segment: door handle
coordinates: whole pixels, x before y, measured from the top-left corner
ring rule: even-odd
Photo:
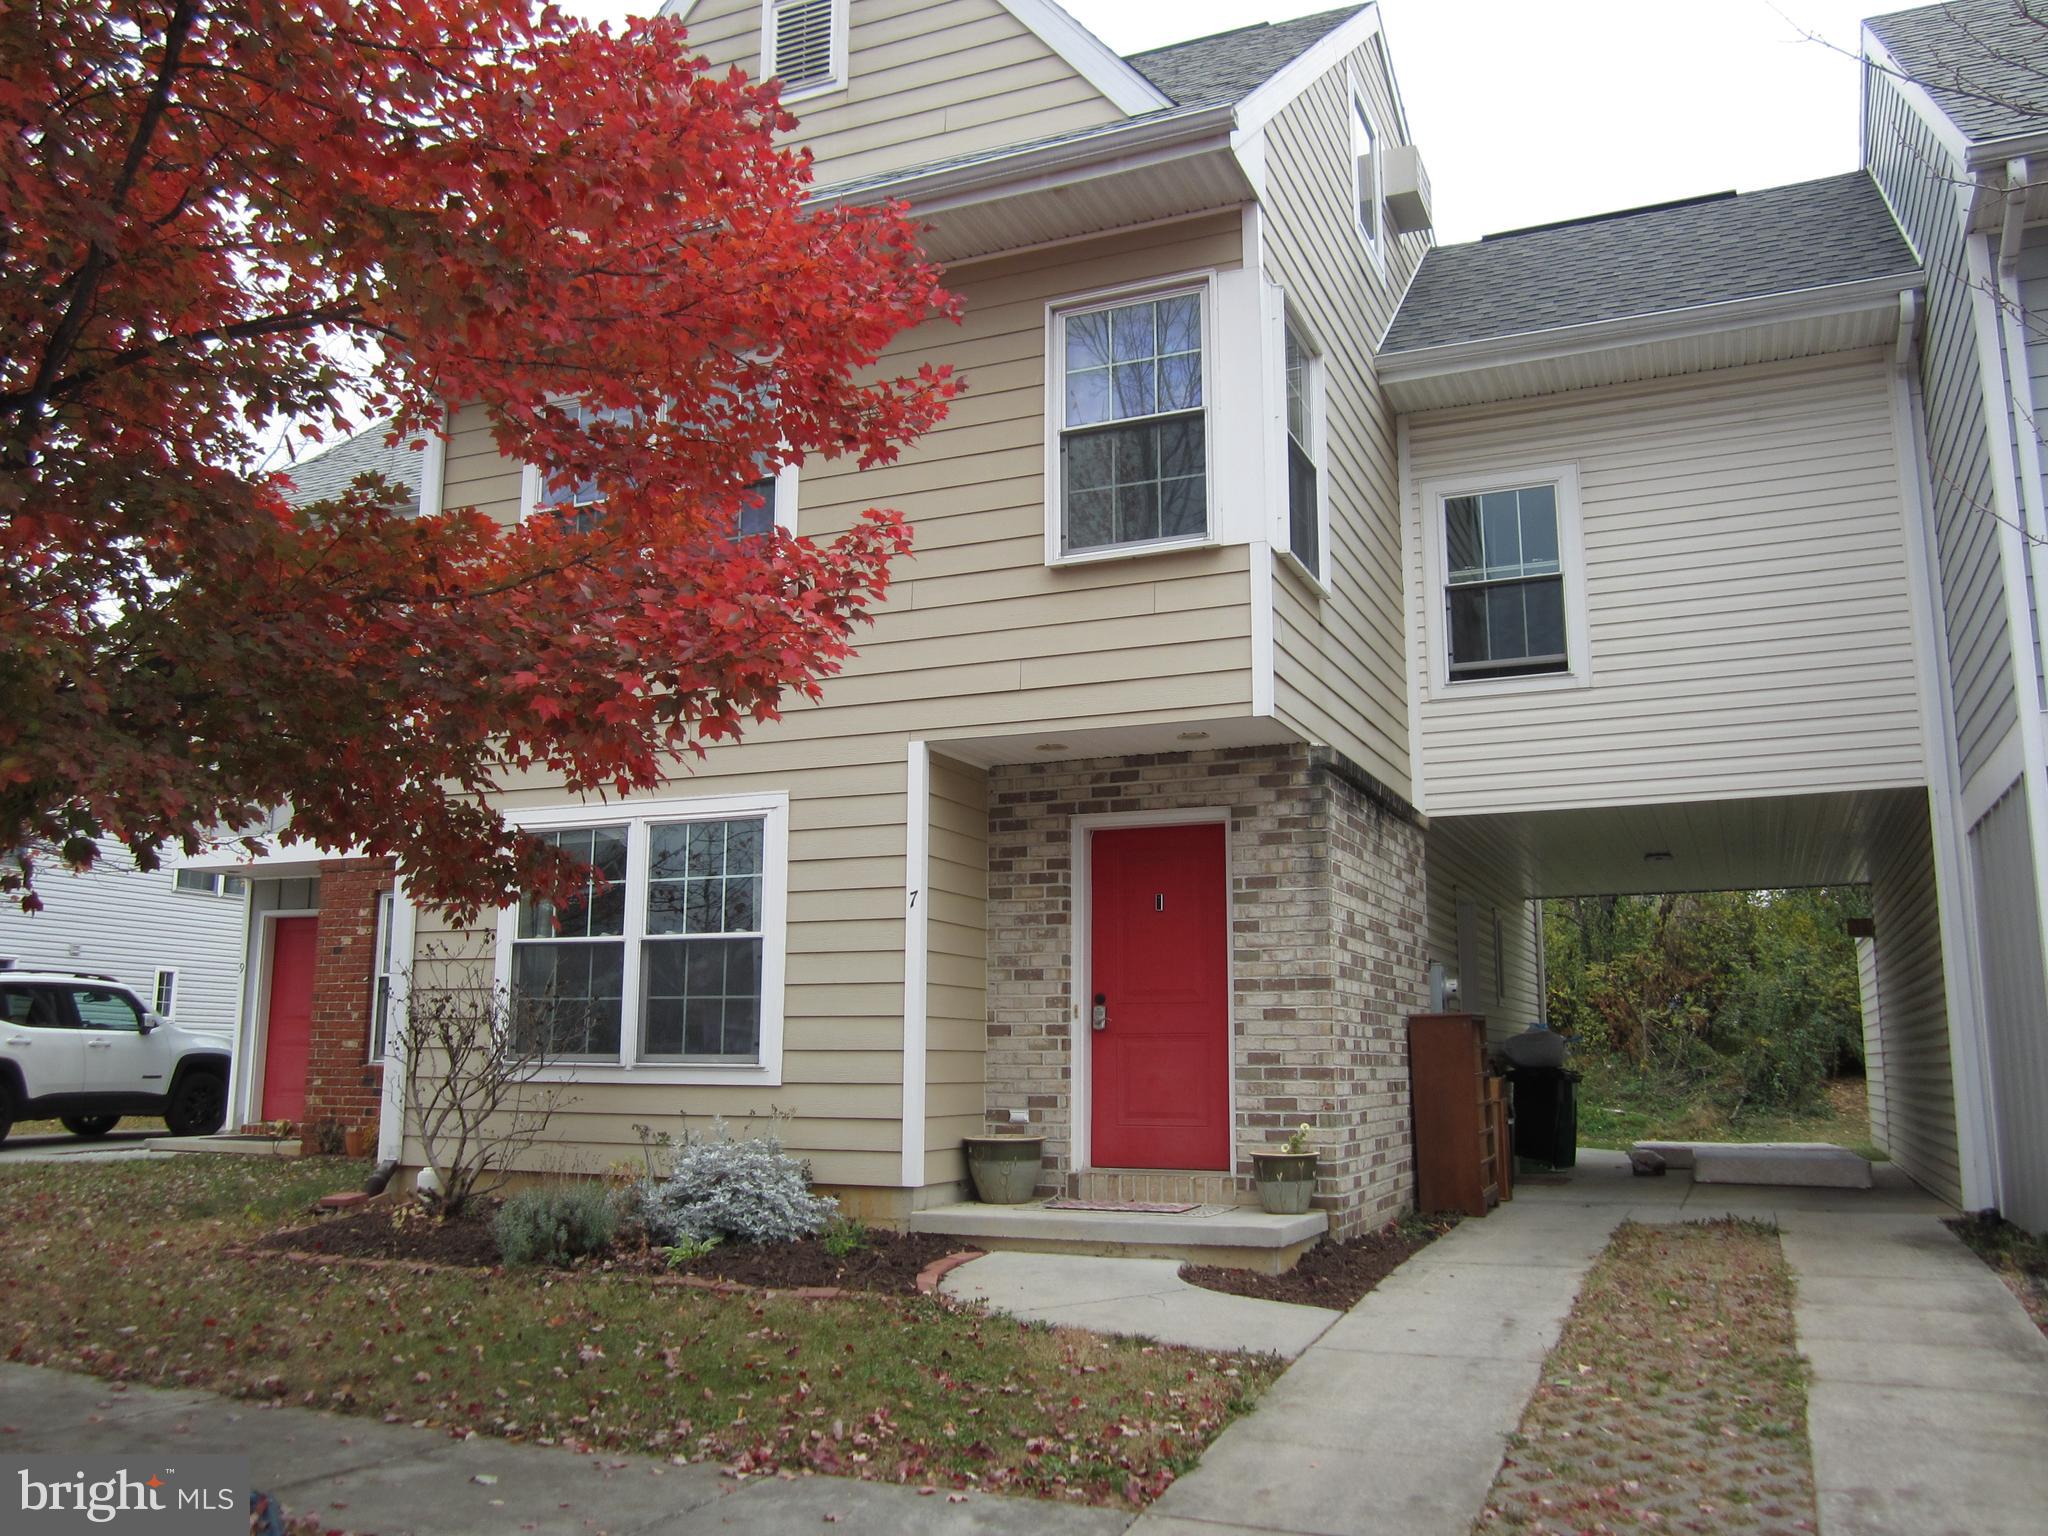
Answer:
[[[19,1036],[7,1038],[3,1043],[6,1047],[12,1049],[25,1049],[32,1045],[32,1040]]]
[[[95,1040],[87,1041],[88,1049],[102,1050],[111,1049],[113,1042],[106,1040]]]
[[[1091,1026],[1094,1031],[1102,1031],[1106,1029],[1108,1021],[1106,994],[1095,994],[1091,1015]]]

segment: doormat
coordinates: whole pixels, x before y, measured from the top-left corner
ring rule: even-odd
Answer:
[[[1195,1203],[1168,1203],[1097,1201],[1061,1198],[1047,1201],[1045,1209],[1062,1210],[1162,1214],[1181,1214],[1199,1209]]]

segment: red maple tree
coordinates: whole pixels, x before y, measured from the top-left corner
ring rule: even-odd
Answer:
[[[819,206],[774,85],[708,71],[670,21],[639,21],[617,36],[511,0],[23,0],[0,6],[0,849],[15,850],[1,881],[29,905],[38,847],[82,868],[107,834],[152,866],[156,847],[255,822],[286,801],[298,836],[401,858],[416,896],[462,916],[568,878],[558,855],[506,827],[483,798],[511,775],[538,772],[582,792],[644,789],[837,668],[909,536],[896,513],[869,510],[832,541],[732,534],[745,486],[776,465],[822,456],[878,465],[941,417],[956,384],[942,368],[893,377],[877,363],[893,336],[953,307],[901,209]],[[445,401],[485,413],[500,449],[538,467],[551,489],[594,479],[603,515],[502,525],[473,511],[419,517],[382,481],[295,511],[276,476],[250,472],[267,424],[390,416],[407,442],[443,428]]]

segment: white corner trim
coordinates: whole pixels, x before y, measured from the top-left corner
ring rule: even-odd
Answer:
[[[1261,540],[1250,546],[1251,700],[1251,716],[1270,718],[1276,713],[1276,664],[1274,562],[1272,547]]]
[[[1052,0],[998,0],[1002,6],[1126,114],[1132,116],[1172,106],[1171,100],[1135,69]]]
[[[402,1155],[404,1134],[403,1043],[416,938],[416,910],[401,874],[394,882],[391,911],[391,948],[395,966],[387,1025],[386,1049],[382,1064],[381,1092],[377,1154],[379,1161],[397,1161]]]
[[[427,432],[423,454],[417,510],[419,516],[437,515],[442,509],[447,443],[446,435],[451,425],[449,414],[444,405],[438,429]]]
[[[1528,464],[1436,475],[1419,485],[1425,639],[1427,651],[1427,699],[1445,705],[1463,699],[1588,687],[1593,682],[1578,464],[1574,460],[1550,464]],[[1548,482],[1555,485],[1560,561],[1565,606],[1567,671],[1490,679],[1450,680],[1444,604],[1439,599],[1447,587],[1446,553],[1442,531],[1442,503],[1446,498],[1528,486]]]
[[[1930,93],[1909,75],[1866,24],[1861,30],[1866,70],[1873,67],[1890,81],[1910,107],[1948,151],[1957,157],[1958,163],[1966,160],[1970,148],[1968,138],[1938,105]]]
[[[1379,8],[1370,4],[1304,51],[1241,101],[1237,107],[1238,135],[1240,139],[1258,131],[1306,88],[1381,31]]]
[[[930,849],[930,753],[926,741],[912,740],[907,748],[907,772],[903,1043],[903,1076],[900,1184],[913,1190],[925,1183],[927,1082],[929,889]]]
[[[1419,814],[1428,814],[1422,743],[1423,669],[1425,658],[1414,654],[1415,637],[1421,617],[1421,605],[1428,602],[1428,579],[1416,580],[1421,567],[1418,514],[1413,477],[1409,417],[1404,413],[1396,416],[1396,458],[1399,511],[1402,604],[1402,652],[1406,674],[1408,709],[1407,722],[1410,776],[1409,800]]]

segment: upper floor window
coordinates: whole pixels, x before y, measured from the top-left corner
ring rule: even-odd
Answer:
[[[1444,497],[1441,502],[1447,671],[1450,680],[1566,672],[1571,667],[1558,483],[1528,484]]]
[[[1285,411],[1287,443],[1288,550],[1305,571],[1320,580],[1323,574],[1323,553],[1326,542],[1326,506],[1323,482],[1322,359],[1291,319],[1284,324]]]
[[[525,465],[522,483],[522,519],[544,512],[561,519],[572,532],[587,533],[602,521],[604,496],[595,475],[587,468],[571,482],[550,484],[536,465]],[[777,526],[796,530],[797,470],[790,464],[748,483],[732,526],[735,537],[753,537]],[[601,409],[579,402],[562,404],[580,430],[596,422],[619,423],[631,420],[630,411]]]
[[[198,870],[180,869],[174,874],[174,888],[181,892],[239,898],[244,892],[247,883],[244,877]]]
[[[1054,558],[1204,542],[1210,533],[1205,331],[1206,287],[1053,312],[1051,402],[1057,454],[1056,495],[1049,497]]]
[[[785,100],[835,89],[846,84],[848,43],[848,0],[763,0],[763,75],[782,80]]]
[[[1577,469],[1574,465],[1504,467],[1481,476],[1433,479],[1419,487],[1424,567],[1428,579],[1424,615],[1430,687],[1457,693],[1589,685],[1592,680]]]
[[[692,1080],[765,1081],[780,1075],[782,918],[786,901],[786,803],[779,797],[717,797],[641,807],[645,815],[555,827],[542,835],[603,874],[559,905],[527,900],[500,918],[500,963],[518,1028],[567,1066],[689,1068]]]
[[[1352,151],[1354,162],[1354,212],[1358,227],[1369,248],[1378,256],[1381,241],[1380,172],[1376,131],[1363,94],[1354,81],[1351,94]]]

